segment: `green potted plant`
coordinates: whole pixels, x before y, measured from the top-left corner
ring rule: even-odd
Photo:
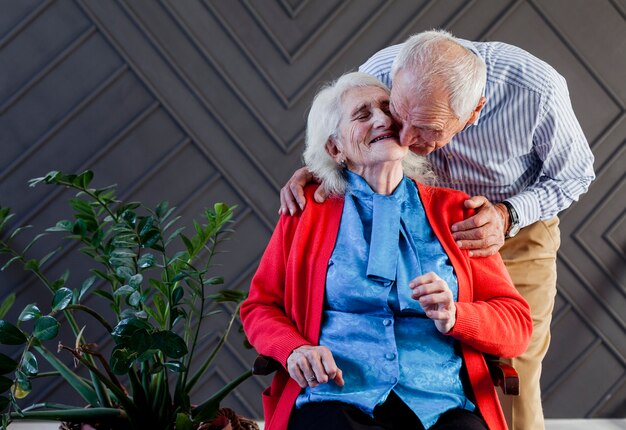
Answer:
[[[193,221],[194,234],[188,236],[179,224],[180,219],[165,201],[152,210],[141,203],[118,201],[114,187],[91,188],[93,174],[90,170],[77,175],[54,171],[30,181],[31,187],[43,183],[73,189],[78,193],[68,200],[74,214],[72,220],[61,220],[32,239],[23,249],[16,249],[15,239],[28,228],[20,227],[6,231],[12,215],[8,208],[0,207],[0,256],[4,259],[2,269],[21,262],[25,270],[32,272],[49,293],[49,303],[29,303],[13,322],[4,318],[15,299],[15,294],[9,294],[0,306],[0,344],[20,346],[21,354],[16,360],[0,352],[0,405],[3,427],[15,419],[49,419],[68,422],[98,424],[99,428],[185,430],[215,428],[228,425],[226,418],[217,419],[220,401],[252,373],[247,371],[225,385],[209,398],[194,406],[189,393],[200,382],[224,343],[238,315],[239,306],[246,293],[232,290],[219,290],[224,278],[213,274],[215,257],[228,234],[234,208],[220,202],[205,211],[202,222]],[[55,233],[80,244],[79,249],[93,264],[86,279],[69,281],[69,271],[54,280],[47,276],[47,263],[60,247],[38,259],[27,257],[43,236]],[[48,403],[25,406],[34,378],[60,377],[85,400],[87,407]],[[210,327],[207,320],[221,310],[210,307],[213,303],[233,302],[234,309],[225,327]],[[219,341],[208,357],[198,355],[197,348],[201,332],[223,330]],[[113,317],[107,319],[84,302],[89,295],[107,304]],[[113,339],[114,345],[111,352],[104,354],[92,340],[104,332]],[[61,324],[68,324],[73,332],[73,341],[70,345],[56,340]],[[95,323],[80,327],[76,317],[79,312],[101,327],[94,330]],[[55,371],[41,373],[38,365],[46,361]]]

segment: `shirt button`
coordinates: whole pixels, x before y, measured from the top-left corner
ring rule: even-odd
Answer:
[[[452,159],[455,157],[451,154],[448,154],[447,157],[448,159]]]
[[[392,320],[388,319],[384,319],[383,321],[383,325],[386,326],[390,326],[392,324]]]
[[[386,359],[389,360],[394,360],[396,356],[395,353],[386,353],[385,356]]]
[[[395,378],[391,378],[390,382],[393,384],[396,384],[398,382],[398,378],[394,377]]]

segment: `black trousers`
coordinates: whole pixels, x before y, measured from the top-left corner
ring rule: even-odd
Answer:
[[[339,402],[311,402],[298,409],[294,407],[292,411],[288,426],[289,430],[393,430],[424,430],[424,426],[412,410],[392,391],[385,402],[374,409],[374,419],[354,406]],[[462,409],[453,409],[442,414],[437,422],[429,430],[488,430],[486,423],[478,414]]]

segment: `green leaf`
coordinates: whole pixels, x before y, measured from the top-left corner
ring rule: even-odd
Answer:
[[[99,401],[94,389],[81,378],[76,373],[57,358],[56,355],[51,354],[47,349],[42,346],[35,346],[34,349],[58,371],[66,382],[88,403],[92,406],[96,406],[99,405]]]
[[[8,260],[7,263],[4,264],[0,270],[3,271],[7,269],[12,263],[18,260],[22,260],[24,258],[20,255],[16,256],[15,256]]]
[[[25,351],[23,355],[21,370],[28,375],[33,376],[38,374],[38,365],[37,360],[33,353],[29,351]]]
[[[15,301],[16,297],[16,293],[9,293],[11,294],[7,295],[0,305],[0,319],[3,319],[5,315],[6,315],[13,305]]]
[[[116,269],[116,273],[119,277],[124,279],[126,282],[134,275],[134,271],[130,268],[125,266],[121,266]]]
[[[17,228],[13,231],[9,237],[9,240],[13,239],[15,237],[23,231],[24,231],[31,228],[33,226],[31,225],[25,225],[27,226],[22,226]]]
[[[38,234],[26,245],[22,252],[22,254],[26,254],[31,247],[41,238],[47,235],[46,233],[42,233]],[[39,263],[40,267],[42,265],[41,260]]]
[[[217,277],[212,277],[204,281],[204,285],[219,285],[224,284],[224,278],[219,276],[215,276]]]
[[[73,296],[73,292],[69,289],[64,287],[57,290],[54,295],[52,305],[52,311],[54,312],[63,310],[71,303]]]
[[[54,317],[48,315],[40,318],[36,323],[32,334],[36,338],[40,340],[48,340],[52,339],[56,337],[58,333],[60,324]]]
[[[192,243],[189,238],[187,238],[184,234],[180,234],[180,237],[184,244],[190,256],[194,254],[194,247]]]
[[[30,259],[32,260],[27,261],[24,266],[26,270],[37,271],[39,268],[39,264],[38,260],[34,259]]]
[[[40,266],[43,266],[46,262],[60,251],[61,251],[62,247],[58,247],[44,256],[41,260],[40,258]]]
[[[32,391],[32,386],[31,381],[27,374],[20,370],[17,370],[15,373],[17,383],[22,390],[28,392]]]
[[[163,364],[164,367],[175,373],[180,373],[184,371],[185,367],[183,363],[179,361],[171,361]]]
[[[140,287],[141,283],[143,280],[143,276],[140,274],[136,274],[132,276],[131,276],[129,280],[128,281],[128,285],[129,285],[135,289],[138,289],[136,288]]]
[[[114,328],[111,334],[117,344],[122,344],[129,341],[133,334],[137,331],[143,329],[150,332],[154,329],[149,323],[143,320],[136,318],[128,318],[120,321]]]
[[[72,232],[73,228],[73,222],[68,220],[59,220],[54,227],[49,227],[51,228],[46,229],[46,231],[51,232]]]
[[[112,294],[105,290],[100,289],[96,289],[94,292],[94,294],[99,296],[105,298],[110,301],[113,302],[115,301],[114,297]]]
[[[167,201],[163,201],[159,203],[155,209],[155,214],[156,214],[158,218],[162,218],[165,213],[166,213],[169,206],[169,202]]]
[[[81,301],[84,296],[88,290],[92,287],[95,282],[96,278],[96,276],[91,276],[84,281],[81,287],[80,292],[78,297],[78,301]]]
[[[23,310],[18,318],[19,321],[26,321],[34,319],[39,319],[42,315],[40,310],[37,306],[37,305],[33,303],[34,304],[28,304]]]
[[[137,307],[142,301],[142,297],[140,292],[139,291],[135,291],[128,297],[128,302],[130,306]]]
[[[121,348],[117,346],[113,349],[110,360],[110,365],[113,373],[120,375],[126,374],[135,358],[132,352],[125,348]]]
[[[188,351],[184,340],[178,335],[170,331],[161,331],[152,334],[153,346],[163,352],[168,357],[176,359],[180,358],[186,355]]]
[[[87,233],[87,226],[84,220],[80,219],[77,219],[74,223],[72,230],[72,233],[82,238],[85,238]]]
[[[0,374],[7,374],[13,371],[17,368],[18,364],[18,362],[17,362],[10,357],[4,354],[0,353]]]
[[[144,269],[155,266],[155,258],[153,254],[147,253],[149,254],[145,254],[140,257],[137,263],[139,268]]]
[[[135,288],[132,287],[128,285],[124,285],[120,287],[112,294],[116,297],[129,295],[135,292]]]
[[[176,430],[193,430],[194,428],[193,422],[191,418],[187,415],[183,413],[178,413],[176,417],[176,421],[175,426]]]
[[[3,376],[0,376],[0,393],[3,393],[9,390],[13,384],[13,381],[10,379]]]
[[[94,175],[92,171],[88,170],[83,172],[77,178],[80,183],[82,187],[82,188],[87,189],[92,180]]]
[[[16,327],[12,324],[4,320],[0,320],[0,344],[11,345],[20,345],[26,343],[27,339],[25,335]]]
[[[182,286],[178,285],[179,286],[176,286],[172,292],[172,299],[173,305],[174,305],[178,304],[183,297],[184,295],[184,290]]]

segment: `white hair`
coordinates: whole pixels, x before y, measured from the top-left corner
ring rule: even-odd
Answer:
[[[404,70],[408,71],[411,75],[416,94],[429,94],[434,86],[443,85],[449,96],[450,107],[459,120],[466,120],[478,104],[483,93],[486,81],[486,65],[480,57],[464,46],[462,42],[447,31],[441,30],[431,30],[413,35],[407,40],[394,61],[391,72],[392,80],[399,71]]]
[[[342,100],[345,93],[353,88],[366,87],[377,87],[389,94],[389,88],[369,74],[358,72],[346,73],[335,81],[323,86],[313,100],[307,121],[305,148],[303,155],[304,162],[307,167],[324,185],[329,194],[345,194],[346,180],[342,172],[342,168],[329,154],[326,149],[326,145],[331,137],[337,139],[339,126],[343,111]],[[423,157],[409,152],[402,162],[404,173],[408,176],[421,180],[432,179],[434,178],[429,162]]]

